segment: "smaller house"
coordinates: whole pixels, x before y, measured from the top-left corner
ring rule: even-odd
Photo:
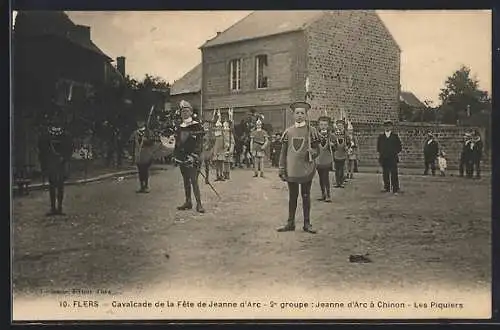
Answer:
[[[200,63],[193,68],[182,77],[178,80],[174,81],[171,87],[170,92],[170,102],[175,109],[181,100],[185,100],[189,102],[193,107],[195,113],[200,114],[201,112],[201,94],[202,72],[202,64]]]
[[[404,91],[400,91],[400,102],[404,103],[413,109],[425,109],[426,105],[419,100],[413,93]]]
[[[427,106],[416,97],[413,93],[401,90],[399,100],[400,98],[399,121],[414,122],[425,121],[426,113]]]

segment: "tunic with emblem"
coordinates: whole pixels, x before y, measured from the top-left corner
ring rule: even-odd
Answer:
[[[332,143],[330,134],[324,135],[320,134],[319,149],[319,154],[316,162],[317,164],[317,168],[322,169],[331,169],[332,167]]]
[[[286,178],[287,182],[304,183],[311,181],[314,177],[316,166],[316,160],[309,161],[309,154],[308,150],[309,146],[309,139],[311,139],[311,147],[316,149],[317,154],[319,154],[318,149],[319,142],[316,128],[311,127],[311,133],[307,126],[299,127],[292,126],[285,131],[282,137],[282,146],[279,164],[280,169],[285,169],[286,173]]]

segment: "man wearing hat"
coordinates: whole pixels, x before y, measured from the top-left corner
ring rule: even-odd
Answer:
[[[393,127],[393,124],[391,120],[386,120],[384,123],[384,132],[379,135],[377,142],[377,151],[379,154],[379,162],[383,170],[383,177],[384,185],[383,192],[390,192],[392,186],[392,192],[396,195],[399,191],[399,187],[398,168],[397,164],[399,161],[399,154],[402,150],[402,146],[401,141],[398,135],[392,131]]]
[[[69,164],[73,151],[73,147],[72,138],[63,126],[62,113],[56,112],[51,119],[47,128],[41,135],[38,142],[39,156],[42,172],[49,182],[50,210],[47,216],[56,215],[63,215],[62,205],[64,196],[64,183],[69,175]]]
[[[295,231],[295,216],[297,205],[299,189],[302,197],[304,222],[303,231],[314,234],[316,231],[312,227],[310,219],[310,210],[311,206],[310,193],[313,178],[315,174],[316,166],[316,158],[319,154],[319,136],[316,129],[308,125],[307,118],[307,113],[310,108],[309,103],[300,101],[291,104],[290,108],[293,112],[295,123],[285,131],[282,137],[282,146],[279,164],[279,175],[282,180],[287,182],[289,191],[289,211],[288,220],[286,225],[278,229],[278,232]]]
[[[196,206],[197,212],[204,213],[205,211],[202,205],[199,185],[198,180],[201,163],[200,159],[203,148],[203,143],[204,129],[200,123],[193,119],[193,109],[189,102],[182,100],[179,105],[182,122],[179,127],[176,133],[174,155],[174,161],[179,165],[183,179],[185,194],[185,202],[176,209],[181,210],[187,210],[192,209],[191,186],[193,191],[197,205]]]
[[[430,166],[432,175],[434,177],[436,170],[436,160],[438,156],[439,150],[439,146],[437,142],[434,137],[433,132],[429,131],[425,140],[423,149],[424,159],[424,167],[425,165],[424,175],[428,175]]]
[[[462,144],[462,149],[460,154],[459,167],[459,176],[462,177],[464,176],[464,171],[466,171],[468,163],[470,162],[471,158],[471,150],[470,145],[472,142],[472,134],[468,132],[465,132]]]
[[[480,163],[482,158],[483,148],[484,148],[479,131],[475,130],[472,137],[472,143],[471,141],[472,148],[472,152],[471,156],[472,160],[472,167],[471,174],[473,174],[474,170],[474,168],[476,173],[475,178],[478,179],[481,177]]]

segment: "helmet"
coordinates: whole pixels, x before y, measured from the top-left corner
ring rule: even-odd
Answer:
[[[191,105],[188,101],[182,100],[181,101],[179,104],[179,108],[181,109],[185,108],[189,108],[189,109],[193,110],[193,109]]]

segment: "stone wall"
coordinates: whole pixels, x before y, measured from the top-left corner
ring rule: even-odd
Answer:
[[[310,25],[306,30],[308,48],[307,65],[311,89],[313,97],[311,103],[313,107],[312,118],[316,118],[326,112],[335,119],[340,119],[343,112],[352,122],[371,123],[377,123],[385,119],[398,120],[400,79],[400,49],[389,32],[376,13],[371,10],[329,11],[323,18]]]
[[[400,167],[411,168],[423,168],[423,147],[427,131],[432,130],[440,145],[440,150],[445,151],[449,169],[457,169],[460,162],[458,162],[462,145],[461,145],[464,133],[476,128],[466,127],[462,127],[451,125],[438,125],[419,123],[399,123],[394,127],[394,131],[398,133],[402,141],[403,149],[400,155]],[[359,145],[360,166],[378,166],[378,155],[376,151],[376,147],[378,135],[383,132],[383,128],[382,124],[353,123],[353,125]],[[488,150],[486,150],[484,160],[485,165],[489,164]],[[484,137],[484,129],[477,128]]]

